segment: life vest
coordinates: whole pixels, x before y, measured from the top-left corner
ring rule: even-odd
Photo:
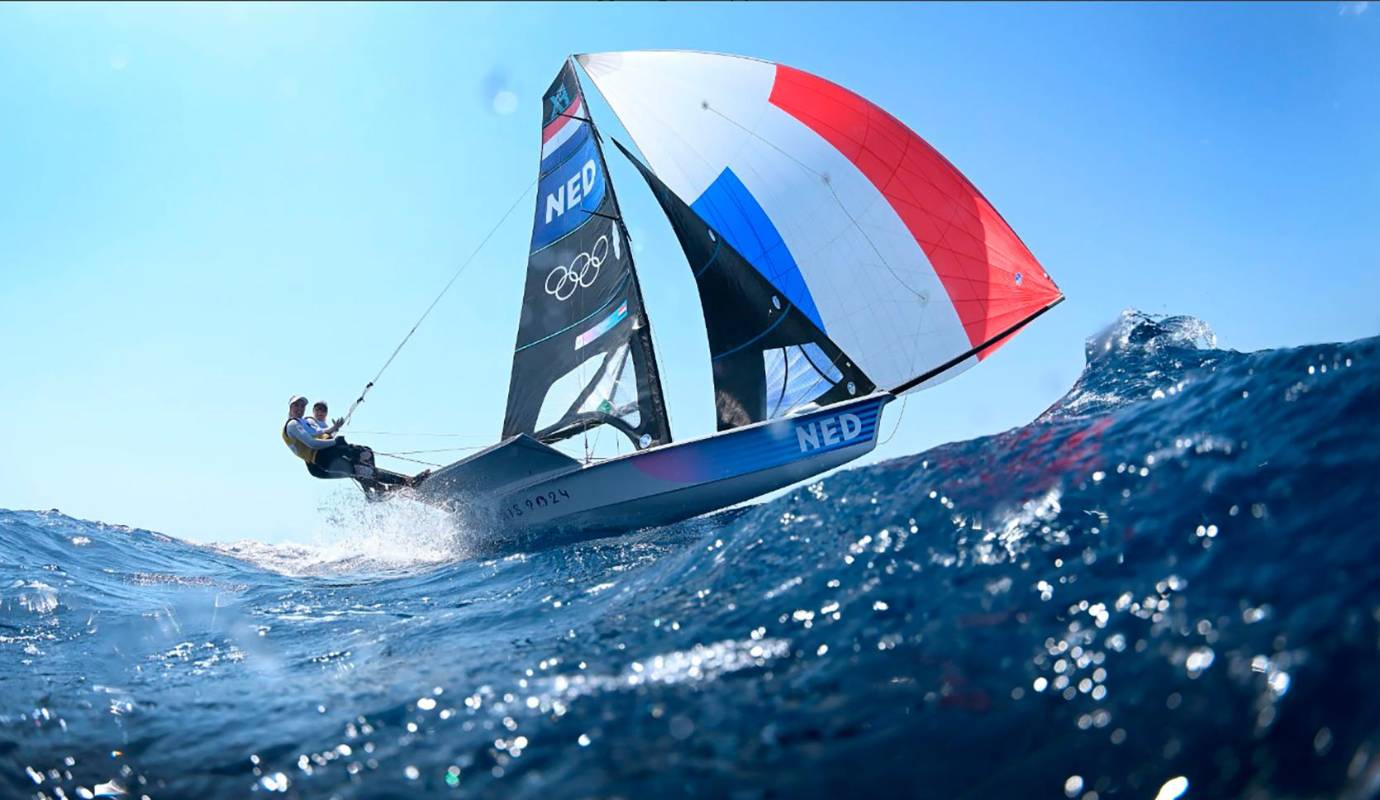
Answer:
[[[309,446],[289,435],[286,427],[294,420],[290,419],[284,425],[282,429],[282,437],[284,442],[294,454],[310,465],[315,463],[317,451],[313,449]]]

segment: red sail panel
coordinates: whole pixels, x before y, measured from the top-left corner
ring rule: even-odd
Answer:
[[[871,182],[885,198],[927,256],[949,296],[972,346],[976,348],[1061,298],[1061,292],[1028,249],[976,187],[939,152],[887,112],[853,92],[814,75],[779,64],[769,101],[814,131],[845,155]],[[1002,342],[993,343],[978,354],[980,359],[994,351]]]

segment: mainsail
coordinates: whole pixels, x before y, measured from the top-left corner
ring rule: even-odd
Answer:
[[[729,244],[878,386],[900,393],[948,379],[992,352],[1013,333],[1063,298],[1058,287],[989,202],[951,163],[898,120],[860,96],[816,76],[781,65],[741,57],[678,51],[644,51],[577,56],[637,145],[658,180]]]
[[[600,424],[610,424],[626,434],[640,448],[669,442],[671,438],[647,319],[629,245],[603,157],[573,65],[568,61],[544,96],[540,178],[523,302],[502,436],[525,433],[547,442],[563,439]]]
[[[823,405],[869,394],[876,386],[808,316],[747,261],[653,173],[615,139],[615,144],[636,165],[665,211],[689,261],[698,288],[709,341],[719,431],[784,416],[808,405]]]

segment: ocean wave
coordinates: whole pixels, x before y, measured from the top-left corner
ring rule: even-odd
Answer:
[[[71,519],[55,512],[0,512],[0,792],[16,796],[240,797],[250,793],[351,797],[452,793],[500,797],[898,794],[931,796],[1370,797],[1380,774],[1380,546],[1371,525],[1380,495],[1380,339],[1248,353],[1220,350],[1204,322],[1130,312],[1088,343],[1088,366],[1067,394],[1028,426],[829,476],[768,502],[670,527],[502,556],[483,549],[483,532],[460,530],[424,509],[346,504],[329,510],[323,531],[301,543],[198,546],[148,531]]]

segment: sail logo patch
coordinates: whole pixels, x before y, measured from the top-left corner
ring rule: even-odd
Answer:
[[[532,253],[555,242],[595,218],[594,213],[605,200],[607,181],[604,168],[592,136],[586,136],[562,163],[542,175],[539,182],[531,246]]]
[[[554,120],[571,105],[571,99],[567,87],[562,83],[547,99],[550,110],[547,120],[548,123]]]
[[[627,302],[625,299],[617,309],[602,321],[590,329],[582,333],[575,339],[575,350],[581,349],[612,329],[619,323],[627,317]]]
[[[597,281],[602,265],[607,258],[611,248],[614,261],[621,260],[621,241],[617,225],[611,225],[609,234],[600,236],[589,250],[578,254],[568,266],[559,264],[548,273],[544,283],[545,292],[560,301],[569,300],[579,289],[589,287]]]
[[[563,216],[569,208],[578,208],[582,198],[588,196],[594,187],[598,171],[594,159],[585,162],[577,174],[573,175],[553,192],[545,196],[545,223],[550,224],[555,216]]]
[[[795,429],[800,452],[807,452],[841,444],[858,438],[862,432],[862,420],[854,413],[844,413],[839,415],[816,420],[804,425],[797,425]]]

